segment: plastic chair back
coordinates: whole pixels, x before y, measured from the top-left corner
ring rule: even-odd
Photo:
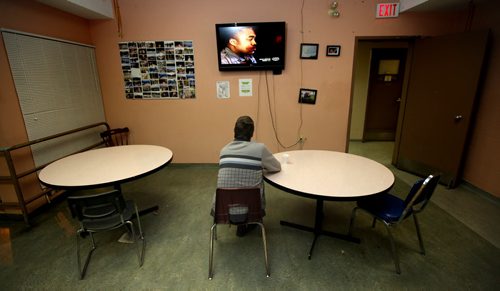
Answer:
[[[100,230],[123,225],[125,220],[130,219],[132,212],[128,210],[124,218],[124,211],[126,208],[126,204],[124,198],[119,190],[113,190],[108,192],[90,195],[80,196],[70,196],[67,200],[72,216],[80,221],[84,230]]]
[[[230,188],[218,188],[216,191],[216,199],[215,208],[214,223],[219,224],[238,224],[252,222],[261,222],[265,212],[261,208],[261,197],[260,188],[238,188],[234,189]]]
[[[437,186],[440,177],[439,173],[434,175],[430,175],[425,179],[421,179],[416,182],[412,187],[409,193],[404,202],[406,207],[403,213],[402,218],[404,218],[412,212],[410,211],[418,212],[422,211],[428,203],[434,192]]]

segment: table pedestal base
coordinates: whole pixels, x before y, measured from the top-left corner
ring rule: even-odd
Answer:
[[[280,224],[286,226],[314,233],[314,238],[310,250],[308,254],[308,259],[311,259],[313,250],[317,239],[320,235],[324,235],[344,240],[356,243],[360,243],[360,239],[347,235],[337,233],[323,230],[322,227],[324,214],[323,213],[323,209],[324,199],[317,199],[316,207],[315,220],[315,224],[314,228],[306,226],[285,221],[280,221]]]
[[[157,213],[159,209],[159,206],[157,205],[155,205],[145,209],[139,210],[139,215],[142,216],[149,213],[154,212],[154,214],[158,214]]]
[[[156,215],[159,209],[159,205],[155,205],[144,209],[139,210],[139,216],[142,216],[149,213],[154,212]],[[121,184],[115,184],[114,187],[116,189],[120,191],[121,191]],[[134,215],[135,217],[135,214]]]

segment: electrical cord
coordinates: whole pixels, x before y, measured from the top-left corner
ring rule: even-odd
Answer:
[[[294,144],[287,146],[283,144],[279,138],[276,125],[275,123],[276,115],[275,113],[273,117],[273,115],[271,103],[271,100],[269,87],[268,76],[267,71],[266,71],[265,75],[266,93],[267,91],[268,106],[269,112],[271,119],[272,126],[275,137],[279,145],[280,146],[285,149],[291,148],[291,147],[295,146],[301,142],[300,136]],[[274,93],[273,96],[274,98]]]
[[[270,116],[274,135],[278,145],[284,149],[288,149],[293,147],[299,144],[303,141],[301,137],[301,133],[303,124],[303,104],[299,103],[299,121],[300,119],[299,126],[297,132],[298,137],[296,142],[290,145],[286,145],[279,139],[276,123],[277,118],[276,109],[276,104],[275,91],[274,89],[275,83],[273,79],[273,92],[274,116],[273,111],[271,104],[271,94],[269,86],[268,77],[268,73],[266,70],[265,74],[265,78],[266,92],[268,104],[268,109]],[[305,0],[302,0],[300,14],[301,18],[300,22],[301,27],[300,31],[301,35],[301,42],[304,43],[304,28],[303,21],[304,17],[303,12],[304,8]],[[257,119],[259,118],[260,100],[260,88],[262,73],[260,73],[259,76],[258,86],[257,115]],[[303,80],[303,63],[304,62],[300,61],[300,85],[302,88]],[[257,139],[257,133],[256,136]]]

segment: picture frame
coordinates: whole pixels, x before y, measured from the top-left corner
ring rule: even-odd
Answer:
[[[318,57],[318,50],[319,46],[318,44],[310,43],[303,43],[301,44],[300,53],[300,58],[303,59],[317,59]]]
[[[315,104],[316,103],[317,95],[317,90],[313,89],[311,89],[301,88],[299,92],[299,103],[311,104]]]
[[[326,56],[335,57],[336,57],[340,56],[341,46],[339,45],[327,45],[326,50]]]

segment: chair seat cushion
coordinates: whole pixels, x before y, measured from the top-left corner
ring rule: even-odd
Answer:
[[[406,206],[403,200],[395,196],[388,193],[384,193],[375,195],[362,199],[357,202],[358,207],[363,209],[370,213],[374,216],[379,218],[387,222],[392,223],[398,221],[402,213]]]

